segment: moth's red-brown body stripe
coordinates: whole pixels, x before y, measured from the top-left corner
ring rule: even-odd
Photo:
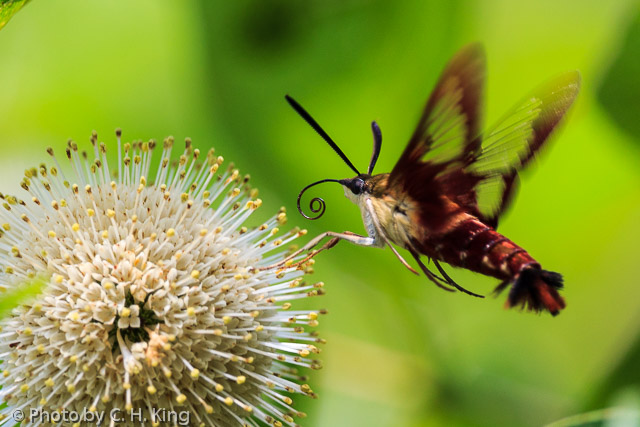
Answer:
[[[503,242],[508,241],[510,240],[504,236],[503,238],[495,240],[494,241],[489,243],[484,249],[485,252],[489,252],[497,245]]]
[[[426,255],[434,256],[454,266],[465,268],[503,280],[515,278],[525,267],[540,267],[536,260],[529,255],[526,250],[520,247],[504,236],[476,219],[469,219],[460,223],[451,231],[443,235],[431,238],[426,246],[439,249],[436,254],[428,253]]]

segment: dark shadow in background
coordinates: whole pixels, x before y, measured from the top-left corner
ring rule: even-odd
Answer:
[[[604,78],[597,92],[597,98],[612,120],[622,129],[634,137],[636,145],[640,147],[640,13],[637,13],[630,25],[623,43],[618,54]]]
[[[614,123],[633,137],[633,144],[640,149],[640,11],[632,20],[628,29],[622,45],[610,68],[605,75],[597,92],[597,98]],[[605,380],[601,385],[594,385],[591,398],[583,409],[587,411],[612,406],[619,395],[626,391],[640,392],[640,336],[628,337],[634,340],[616,366],[612,367],[610,374],[604,376]],[[640,167],[640,155],[637,163]]]

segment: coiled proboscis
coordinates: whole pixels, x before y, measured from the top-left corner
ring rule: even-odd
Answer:
[[[297,207],[300,214],[307,219],[312,220],[316,220],[323,216],[325,212],[326,208],[326,204],[324,200],[320,197],[316,197],[311,200],[309,204],[309,208],[311,212],[318,215],[312,216],[306,215],[301,208],[301,198],[304,192],[310,188],[318,184],[326,182],[336,182],[340,183],[340,180],[330,179],[325,179],[313,183],[308,185],[301,190],[298,196],[297,201]]]

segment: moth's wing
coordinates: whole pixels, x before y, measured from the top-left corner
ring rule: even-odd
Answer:
[[[468,163],[464,170],[478,179],[475,189],[477,215],[489,225],[496,226],[498,217],[509,205],[515,193],[518,172],[530,162],[549,139],[550,135],[557,126],[573,103],[579,91],[580,85],[580,75],[576,70],[559,76],[536,90],[506,115],[493,127],[487,132],[478,155]]]
[[[485,76],[485,56],[482,47],[477,44],[472,44],[460,50],[447,65],[428,100],[416,129],[402,155],[390,174],[389,185],[398,186],[407,190],[411,187],[427,185],[426,179],[453,164],[462,164],[465,158],[479,152],[480,147],[481,105]]]
[[[509,207],[517,191],[519,184],[519,180],[517,172],[504,175],[493,174],[483,177],[479,177],[475,175],[471,174],[477,182],[471,194],[473,198],[472,204],[466,206],[470,212],[479,218],[486,224],[495,229],[497,228],[500,215]]]

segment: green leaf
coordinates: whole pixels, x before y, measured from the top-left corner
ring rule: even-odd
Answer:
[[[27,302],[35,297],[42,291],[49,280],[45,277],[36,277],[30,281],[22,283],[20,286],[16,286],[0,296],[0,319],[8,313],[14,308],[19,305]]]
[[[31,0],[0,0],[0,29],[2,29],[13,16],[26,4]]]

